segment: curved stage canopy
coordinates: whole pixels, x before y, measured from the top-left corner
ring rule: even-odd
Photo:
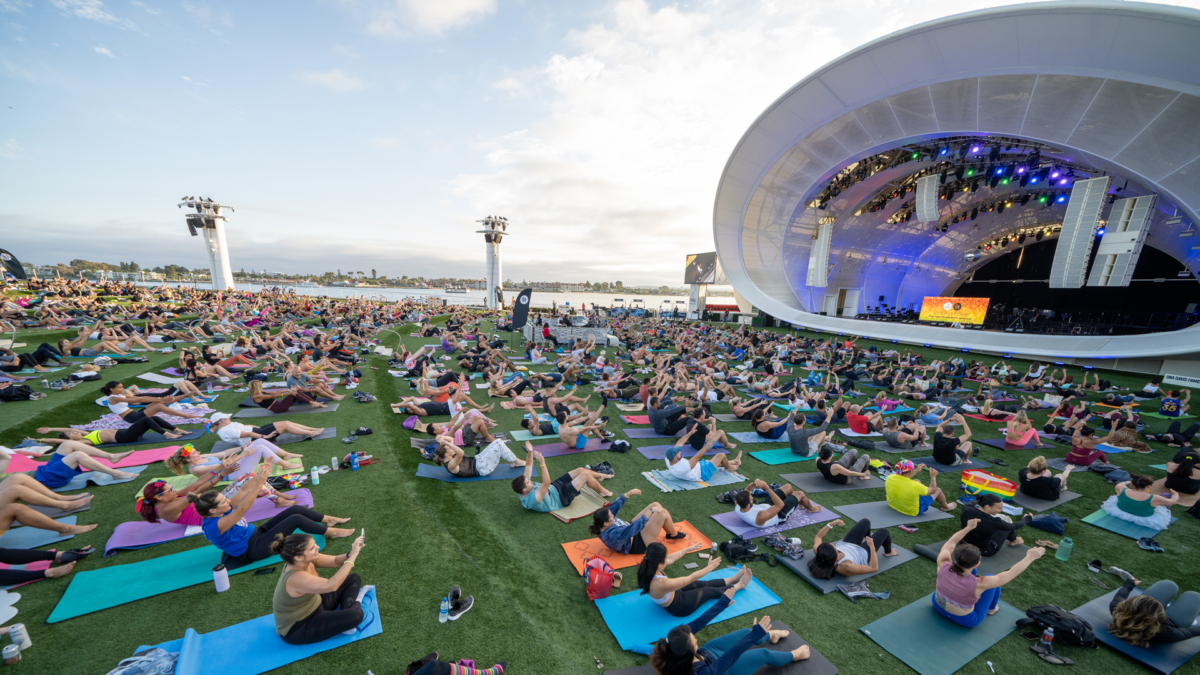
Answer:
[[[1110,199],[1158,194],[1145,243],[1174,257],[1194,273],[1200,268],[1200,239],[1193,224],[1200,204],[1200,53],[1200,11],[1132,2],[1049,2],[972,12],[922,24],[871,42],[820,68],[774,102],[745,133],[728,160],[718,187],[714,209],[714,235],[723,270],[736,290],[755,306],[780,319],[813,328],[952,347],[1057,358],[1127,358],[1197,353],[1200,327],[1131,337],[1023,335],[849,319],[817,313],[844,288],[860,299],[844,313],[851,316],[882,301],[894,306],[920,305],[921,297],[951,295],[973,270],[1019,245],[985,247],[1021,233],[1025,245],[1057,234],[1074,181],[1111,175]],[[921,222],[913,216],[916,178],[939,172],[943,177],[936,221]],[[810,252],[821,223],[832,224],[827,286],[808,286]],[[1156,292],[1198,292],[1192,282],[1178,282]],[[963,254],[974,251],[981,257],[969,262]]]

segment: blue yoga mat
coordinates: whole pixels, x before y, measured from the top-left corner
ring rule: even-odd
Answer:
[[[773,439],[760,437],[757,432],[753,431],[747,432],[737,432],[727,433],[728,436],[739,443],[747,443],[751,444],[762,443],[779,443],[782,439]]]
[[[675,617],[654,603],[648,594],[644,595],[637,588],[626,592],[596,600],[597,608],[622,649],[646,653],[657,640],[667,635],[671,629],[694,620],[710,607],[713,601],[705,602],[693,614],[686,617]],[[781,603],[781,599],[755,577],[746,588],[735,595],[734,602],[713,620],[710,625],[760,610],[766,607]],[[726,578],[734,574],[741,567],[721,569],[704,576],[705,580]]]
[[[371,619],[361,632],[350,635],[341,634],[318,643],[303,645],[292,645],[284,642],[276,633],[274,615],[270,614],[208,633],[201,634],[189,628],[181,639],[155,645],[169,652],[179,652],[174,675],[207,675],[212,672],[227,675],[255,675],[280,668],[322,652],[383,633],[375,591],[371,588],[362,599],[364,614],[371,614]],[[135,653],[151,649],[151,646],[140,646]]]
[[[124,479],[118,479],[107,474],[96,471],[88,471],[76,475],[65,485],[55,488],[50,488],[55,492],[64,492],[74,490],[87,489],[89,481],[97,486],[103,486],[132,481],[134,478]],[[117,470],[128,473],[139,474],[146,469],[149,465],[140,465],[142,466],[122,467]]]
[[[37,548],[72,538],[75,535],[61,535],[54,531],[28,527],[16,527],[5,532],[0,538],[0,548],[17,549],[30,549]],[[73,526],[77,523],[74,515],[55,520],[57,522]]]
[[[524,473],[524,467],[509,467],[506,462],[494,470],[490,475],[470,478],[463,478],[451,475],[445,467],[428,464],[419,464],[416,474],[419,477],[430,478],[446,482],[467,482],[493,480],[510,480]]]
[[[143,435],[141,439],[130,443],[111,443],[103,444],[97,447],[105,449],[133,445],[153,444],[160,445],[182,445],[181,441],[194,440],[201,438],[204,434],[204,429],[201,428],[173,439],[168,439],[164,436],[156,432],[149,432]],[[203,423],[202,419],[196,423]]]

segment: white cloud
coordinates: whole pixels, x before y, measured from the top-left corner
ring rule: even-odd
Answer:
[[[26,0],[0,0],[0,11],[17,12],[22,11],[22,8],[27,8],[32,6],[31,3]]]
[[[132,0],[130,4],[133,6],[138,8],[149,14],[156,15],[161,13],[160,10],[150,7],[143,3],[136,0]]]
[[[327,71],[308,71],[302,72],[302,77],[308,82],[322,86],[336,92],[346,92],[357,91],[365,88],[369,85],[359,78],[347,74],[339,69],[335,69]]]
[[[181,76],[183,80],[191,84],[198,86],[208,86],[208,83],[194,80],[188,76]]]
[[[365,14],[367,22],[366,30],[370,33],[384,35],[397,35],[414,30],[439,36],[450,29],[459,27],[484,16],[494,14],[497,10],[497,0],[363,0],[352,3],[359,12]]]
[[[493,83],[492,88],[515,95],[526,93],[524,85],[514,77],[509,77]]]
[[[340,56],[351,58],[359,58],[360,54],[353,49],[342,45],[335,45],[333,49],[334,53]]]
[[[107,48],[103,46],[94,47],[94,51],[99,54],[105,55],[111,58],[116,58],[114,54]]]
[[[234,24],[231,17],[228,13],[214,11],[213,9],[206,4],[196,4],[185,2],[183,4],[183,9],[202,23],[210,25],[214,24],[222,26],[226,28],[233,28]]]
[[[49,0],[52,5],[64,11],[77,17],[127,29],[136,29],[136,25],[126,19],[119,18],[108,11],[101,0]]]
[[[15,139],[10,138],[0,143],[0,158],[9,159],[15,159],[23,153],[21,148]]]

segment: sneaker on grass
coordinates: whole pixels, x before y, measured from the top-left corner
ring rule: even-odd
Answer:
[[[473,596],[465,596],[460,598],[457,602],[452,603],[447,617],[454,622],[473,607]]]

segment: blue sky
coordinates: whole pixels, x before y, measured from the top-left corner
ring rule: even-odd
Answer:
[[[176,202],[183,195],[202,195],[237,208],[229,228],[233,268],[316,273],[372,267],[389,276],[483,276],[483,249],[474,221],[492,213],[510,218],[512,235],[503,246],[506,278],[681,284],[684,254],[712,250],[711,209],[717,179],[736,141],[767,105],[811,71],[856,45],[922,21],[999,2],[714,2],[438,0],[347,0],[223,3],[108,0],[0,0],[0,246],[39,265],[76,259],[205,266],[201,241],[189,238]]]

